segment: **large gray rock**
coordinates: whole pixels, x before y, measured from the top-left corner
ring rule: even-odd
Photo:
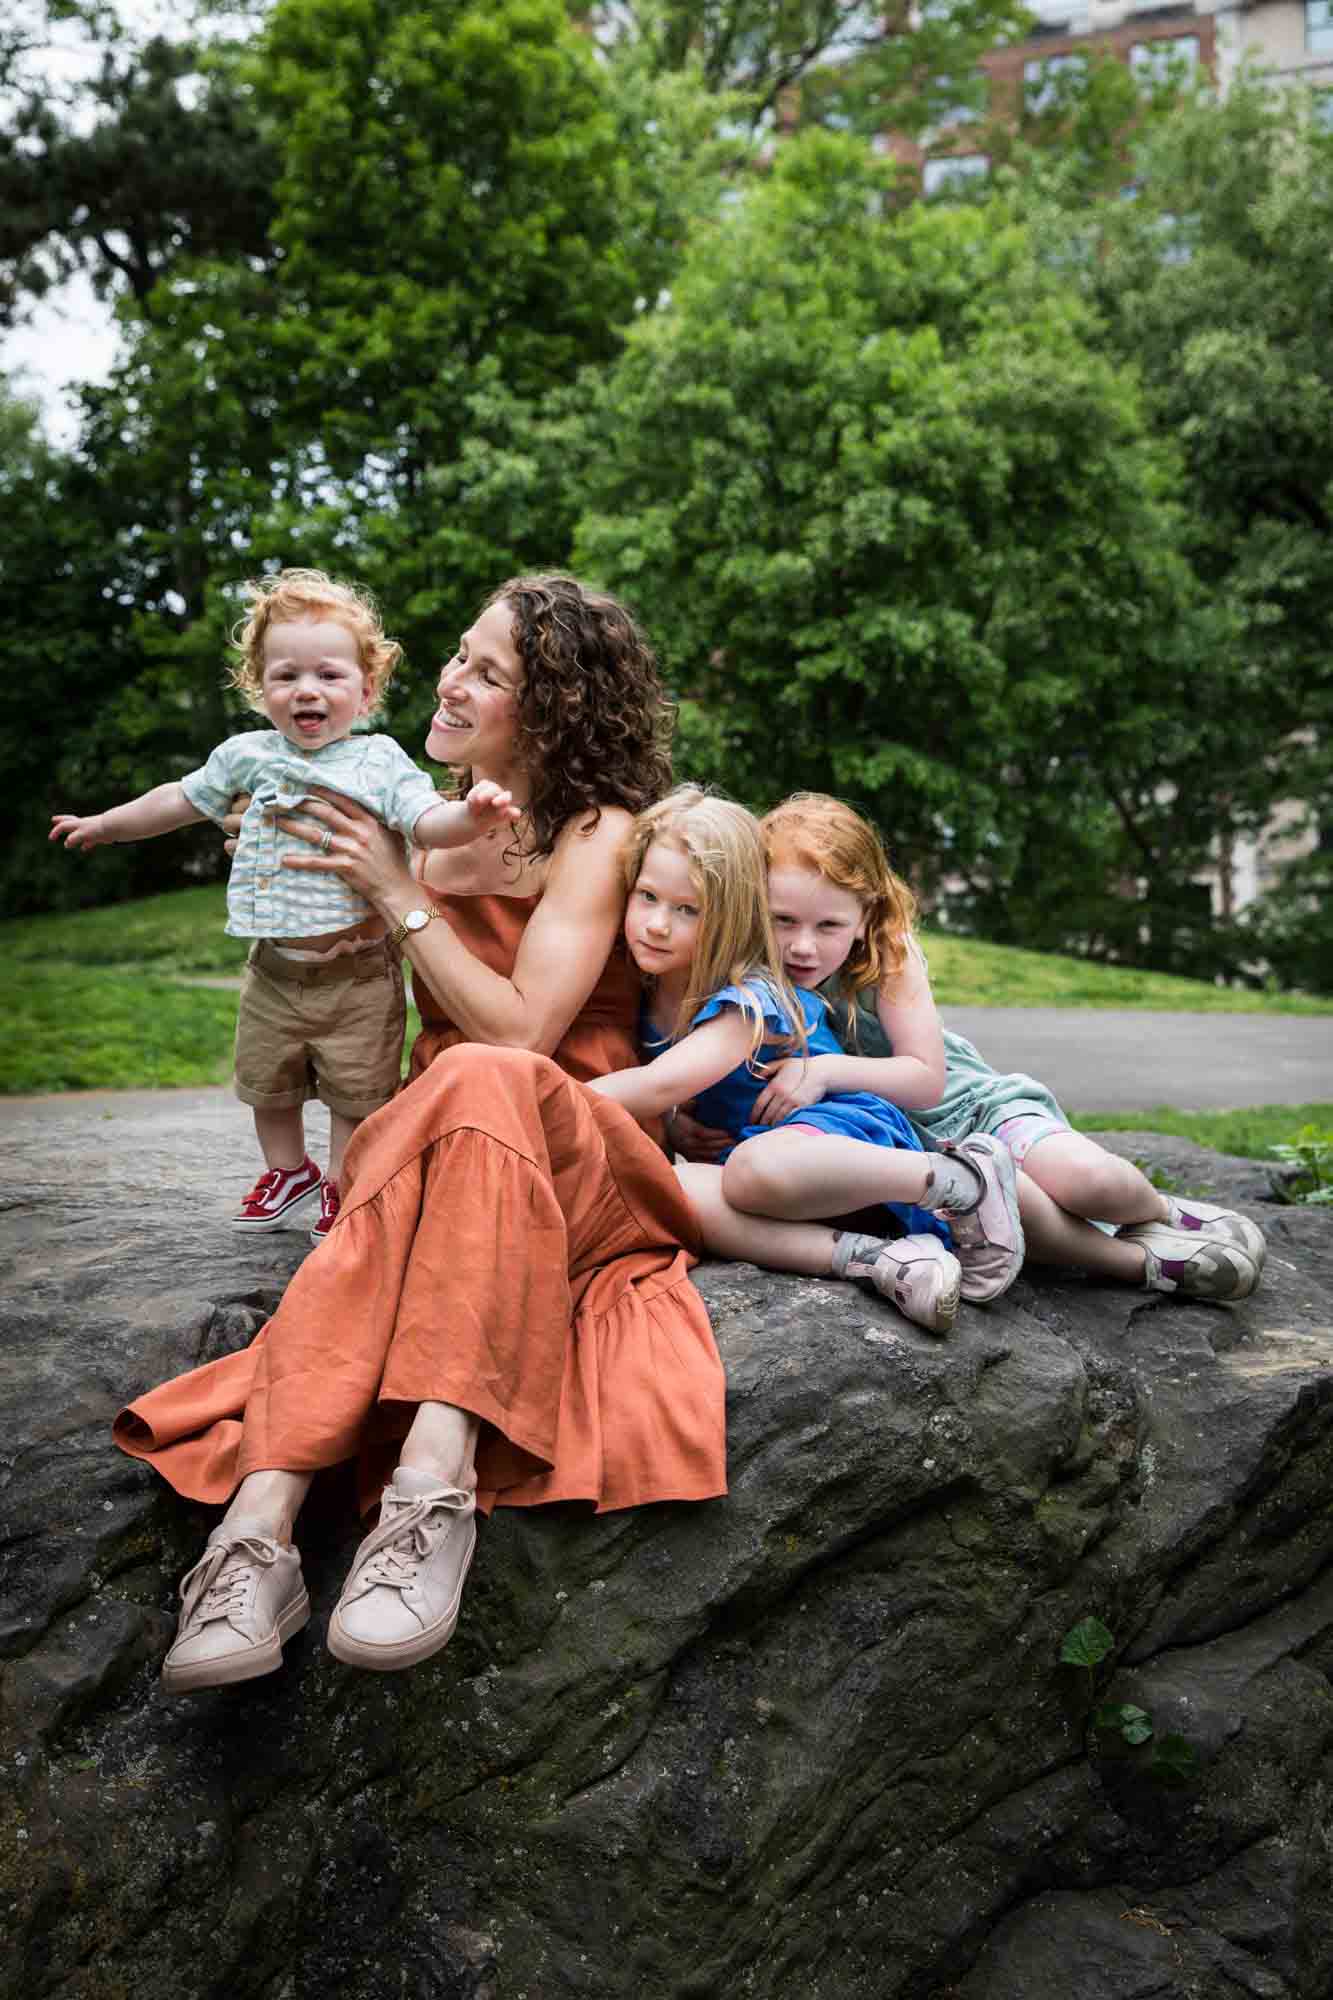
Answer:
[[[303,1250],[295,1235],[248,1241],[184,1221],[191,1193],[148,1165],[114,1216],[75,1174],[22,1181],[7,1215],[2,1640],[4,1699],[0,1907],[10,1939],[3,1993],[145,2000],[539,2000],[807,1995],[819,2000],[1146,2000],[1147,1995],[1328,2000],[1333,1956],[1333,1218],[1267,1205],[1261,1169],[1133,1134],[1112,1144],[1247,1206],[1271,1234],[1267,1284],[1243,1307],[1211,1308],[1039,1272],[938,1344],[852,1288],[715,1265],[699,1273],[728,1371],[732,1495],[724,1502],[593,1518],[574,1508],[498,1517],[486,1527],[454,1645],[414,1674],[373,1678],[335,1664],[320,1638],[357,1532],[340,1491],[311,1507],[301,1528],[316,1616],[275,1677],[173,1705],[156,1692],[177,1582],[211,1523],[108,1445],[110,1412],[139,1387],[250,1338]],[[1150,1710],[1157,1737],[1137,1750],[1089,1727],[1090,1677],[1057,1661],[1063,1633],[1091,1613],[1115,1635],[1094,1699]],[[1198,1774],[1175,1787],[1153,1772],[1154,1740],[1187,1738]]]

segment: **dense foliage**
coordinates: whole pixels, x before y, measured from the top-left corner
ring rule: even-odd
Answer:
[[[928,136],[944,102],[968,100],[976,51],[1019,24],[1007,0],[947,0],[893,24],[846,0],[649,0],[567,9],[557,0],[262,0],[170,42],[110,33],[101,0],[24,0],[0,38],[0,313],[12,318],[75,267],[119,305],[123,354],[109,383],[84,391],[77,443],[51,447],[16,393],[0,404],[0,621],[13,662],[0,721],[5,908],[14,912],[133,893],[220,866],[209,836],[104,852],[78,863],[44,846],[48,811],[107,803],[192,766],[240,717],[222,693],[221,660],[243,577],[281,562],[322,562],[375,588],[410,657],[389,722],[416,749],[435,665],[483,592],[515,568],[578,564],[634,601],[657,638],[682,705],[678,765],[761,805],[798,783],[839,789],[874,810],[915,881],[952,920],[1001,939],[1182,970],[1235,972],[1267,963],[1282,979],[1333,986],[1324,847],[1236,922],[1211,920],[1200,870],[1273,814],[1333,839],[1328,660],[1333,380],[1328,351],[1333,142],[1307,130],[1300,99],[1244,83],[1223,107],[1098,66],[1035,125],[989,145],[1008,165],[960,202],[921,204],[868,137],[887,126]],[[43,12],[88,22],[89,67],[57,92],[31,66]]]

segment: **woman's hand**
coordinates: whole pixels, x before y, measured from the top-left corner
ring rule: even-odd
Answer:
[[[819,1102],[828,1094],[829,1084],[820,1067],[820,1057],[806,1058],[783,1058],[766,1066],[767,1085],[755,1102],[751,1115],[751,1123],[774,1125],[792,1113]]]
[[[227,837],[224,842],[224,852],[229,856],[234,856],[237,848],[242,818],[251,801],[252,794],[245,792],[234,795],[229,804],[229,810],[221,822],[223,830]]]
[[[692,1102],[675,1108],[666,1121],[667,1138],[673,1150],[689,1161],[705,1164],[716,1163],[735,1142],[730,1133],[703,1125],[692,1117]]]
[[[274,823],[283,831],[310,845],[309,854],[284,855],[282,865],[293,870],[334,875],[376,907],[396,892],[415,890],[401,837],[344,795],[315,791],[300,803],[299,817],[279,816]]]

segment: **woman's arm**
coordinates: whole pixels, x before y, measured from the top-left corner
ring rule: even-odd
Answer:
[[[408,935],[404,946],[450,1018],[469,1040],[552,1054],[585,1003],[602,972],[620,926],[624,904],[618,856],[631,820],[623,808],[603,808],[595,828],[581,815],[558,835],[539,904],[525,928],[510,977],[490,971],[461,943],[445,920]],[[320,793],[301,802],[302,820],[279,820],[281,827],[313,845],[310,855],[284,857],[284,867],[337,874],[393,924],[429,899],[408,869],[401,840],[351,801]],[[317,852],[320,836],[312,821],[332,833],[329,851]]]
[[[587,1087],[624,1105],[640,1121],[661,1116],[679,1102],[709,1088],[745,1060],[752,1043],[751,1025],[739,1008],[728,1007],[726,1011],[692,1032],[644,1066],[614,1073],[591,1081]]]
[[[940,1101],[945,1085],[945,1062],[942,1032],[923,956],[913,948],[893,985],[880,988],[876,1001],[880,1021],[895,1051],[892,1057],[818,1054],[805,1063],[787,1058],[773,1067],[768,1086],[756,1103],[752,1117],[756,1123],[772,1123],[831,1094],[861,1090],[871,1092],[905,1110],[925,1110]]]

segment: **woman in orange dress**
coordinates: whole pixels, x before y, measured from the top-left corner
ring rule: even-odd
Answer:
[[[330,796],[301,808],[323,825],[297,866],[336,873],[373,904],[409,956],[424,1024],[406,1089],[358,1130],[345,1160],[341,1214],[250,1348],[144,1394],[117,1418],[115,1440],[192,1499],[231,1504],[181,1588],[182,1620],[162,1672],[167,1692],[183,1693],[269,1673],[310,1612],[292,1527],[316,1470],[354,1458],[380,1519],[359,1549],[328,1630],[337,1657],[374,1670],[406,1668],[434,1654],[452,1635],[475,1538],[475,1508],[580,1498],[603,1510],[668,1499],[703,1500],[725,1492],[724,1381],[704,1309],[686,1274],[697,1246],[696,1223],[663,1153],[620,1107],[581,1088],[581,1081],[633,1064],[637,982],[623,956],[618,852],[632,816],[665,788],[664,705],[651,653],[622,606],[561,576],[507,582],[485,606],[441,674],[427,754],[509,794],[522,815],[512,828],[427,857],[420,884],[406,866],[400,843],[358,807]]]

